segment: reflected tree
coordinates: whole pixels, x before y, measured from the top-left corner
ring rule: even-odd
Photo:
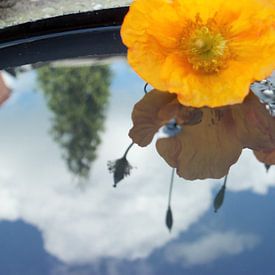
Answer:
[[[109,67],[105,65],[98,66],[65,68],[67,67],[57,68],[48,66],[37,69],[39,84],[43,91],[46,97],[49,109],[53,112],[52,127],[51,132],[55,140],[63,149],[63,156],[67,163],[68,169],[74,174],[82,178],[88,178],[91,164],[96,157],[96,151],[97,147],[100,143],[100,133],[103,129],[103,124],[105,116],[105,110],[108,102],[110,81],[111,81],[111,71]]]

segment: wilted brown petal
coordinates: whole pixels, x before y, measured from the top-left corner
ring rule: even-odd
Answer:
[[[177,99],[175,94],[168,93],[162,92],[156,90],[152,90],[152,91],[146,94],[134,107],[132,115],[133,124],[133,128],[130,130],[129,135],[135,143],[143,147],[149,144],[152,140],[154,136],[158,129],[169,121],[173,118],[175,118],[177,124],[182,125],[194,125],[200,123],[202,116],[202,110],[195,108],[186,107],[180,104]]]
[[[273,150],[267,151],[255,151],[254,149],[254,153],[257,159],[261,162],[268,165],[274,165],[275,163],[275,147]]]
[[[267,110],[266,110],[264,105],[259,102],[258,98],[251,93],[246,99],[243,104],[239,104],[231,107],[232,111],[233,118],[235,122],[237,135],[243,145],[243,148],[249,148],[255,150],[270,150],[275,148],[275,118],[271,116]]]
[[[135,106],[132,117],[134,125],[129,134],[133,141],[141,146],[147,146],[152,140],[154,135],[158,130],[162,126],[174,117],[178,125],[184,125],[182,130],[174,137],[165,138],[157,140],[157,150],[170,166],[177,168],[177,172],[180,176],[190,180],[210,178],[220,178],[226,175],[231,165],[237,161],[241,152],[242,148],[249,148],[257,151],[256,156],[265,163],[273,164],[273,156],[270,151],[275,148],[275,118],[271,117],[263,104],[251,93],[245,100],[244,103],[227,107],[214,109],[206,108],[199,109],[186,107],[179,104],[174,94],[165,93],[154,90],[149,93],[139,102]]]
[[[145,95],[142,100],[141,100],[135,105],[132,113],[133,127],[130,131],[129,135],[136,144],[143,147],[148,145],[152,140],[155,134],[161,126],[170,120],[170,116],[168,119],[163,113],[160,117],[159,113],[162,109],[176,98],[176,95],[168,93],[161,92],[156,90],[153,90]]]
[[[202,122],[196,125],[184,127],[181,133],[174,137],[159,139],[157,142],[157,149],[159,153],[167,162],[171,166],[177,168],[178,175],[190,180],[210,178],[220,178],[226,175],[231,165],[235,163],[238,159],[242,149],[241,143],[237,140],[230,108],[218,110],[205,108],[203,111],[203,115]]]
[[[177,124],[182,125],[194,125],[200,123],[202,118],[202,113],[201,109],[189,107],[186,107],[180,104],[179,103],[177,99],[176,98],[159,110],[158,116],[161,120],[166,121],[172,119],[170,118],[175,118],[177,122]]]

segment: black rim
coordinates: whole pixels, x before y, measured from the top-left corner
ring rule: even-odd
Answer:
[[[104,10],[74,14],[45,19],[34,22],[30,22],[10,27],[0,30],[0,61],[1,59],[0,69],[40,62],[45,62],[58,59],[69,58],[84,56],[90,56],[101,57],[117,55],[125,55],[126,49],[121,40],[120,35],[120,27],[129,7],[123,7]]]

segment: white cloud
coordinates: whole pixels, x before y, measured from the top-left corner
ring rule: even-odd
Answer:
[[[234,232],[215,232],[202,237],[194,242],[190,242],[175,244],[171,245],[166,251],[166,257],[168,261],[173,262],[181,262],[185,265],[191,266],[194,265],[206,264],[214,261],[223,257],[233,255],[237,255],[247,250],[251,250],[259,243],[259,239],[256,235],[250,234],[242,234]]]
[[[17,104],[4,106],[0,118],[0,127],[6,131],[0,137],[0,181],[5,183],[1,185],[1,196],[7,207],[0,207],[0,219],[11,219],[20,218],[38,227],[42,233],[46,250],[65,262],[72,263],[90,262],[104,256],[108,257],[132,259],[148,256],[154,249],[162,246],[170,240],[177,237],[182,231],[186,230],[201,217],[211,204],[211,189],[209,184],[181,184],[183,180],[177,178],[173,198],[173,210],[175,218],[175,224],[171,236],[167,230],[164,223],[171,170],[157,154],[153,146],[143,149],[136,147],[129,154],[129,161],[138,168],[132,171],[132,175],[119,185],[117,189],[112,189],[112,177],[107,170],[107,161],[121,157],[130,140],[127,135],[131,122],[130,117],[131,109],[138,97],[134,96],[123,109],[124,114],[120,116],[121,106],[111,104],[117,100],[111,102],[110,111],[105,126],[106,131],[102,136],[102,143],[98,151],[98,159],[93,163],[90,181],[83,192],[73,184],[71,175],[67,172],[64,161],[60,157],[61,153],[60,149],[52,140],[48,133],[50,126],[49,115],[44,106],[34,107],[22,111]],[[113,96],[120,94],[113,90]],[[4,113],[9,112],[9,120]]]
[[[258,194],[263,194],[261,195],[267,194],[269,188],[275,186],[275,171],[274,167],[271,167],[268,173],[267,173],[263,163],[259,162],[256,158],[251,150],[245,149],[242,154],[236,165],[232,166],[230,170],[228,188],[231,191],[239,191],[250,190]]]

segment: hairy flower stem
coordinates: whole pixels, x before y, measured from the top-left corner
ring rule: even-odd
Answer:
[[[169,193],[168,202],[168,207],[172,206],[171,205],[171,203],[172,193],[174,180],[175,168],[173,168],[172,171],[170,183]]]
[[[166,225],[169,231],[170,232],[171,232],[173,225],[173,215],[171,207],[171,201],[173,185],[174,180],[175,168],[173,168],[172,171],[170,185],[169,195],[168,200],[168,205],[166,213],[166,220],[165,218]]]
[[[144,87],[144,93],[147,94],[148,93],[147,88],[149,84],[150,83],[146,83]]]
[[[123,158],[127,158],[126,157],[129,151],[134,144],[134,142],[132,142],[128,147],[125,152],[123,156]]]
[[[227,179],[228,178],[228,174],[227,174],[224,179],[224,181],[223,186],[226,187]]]

